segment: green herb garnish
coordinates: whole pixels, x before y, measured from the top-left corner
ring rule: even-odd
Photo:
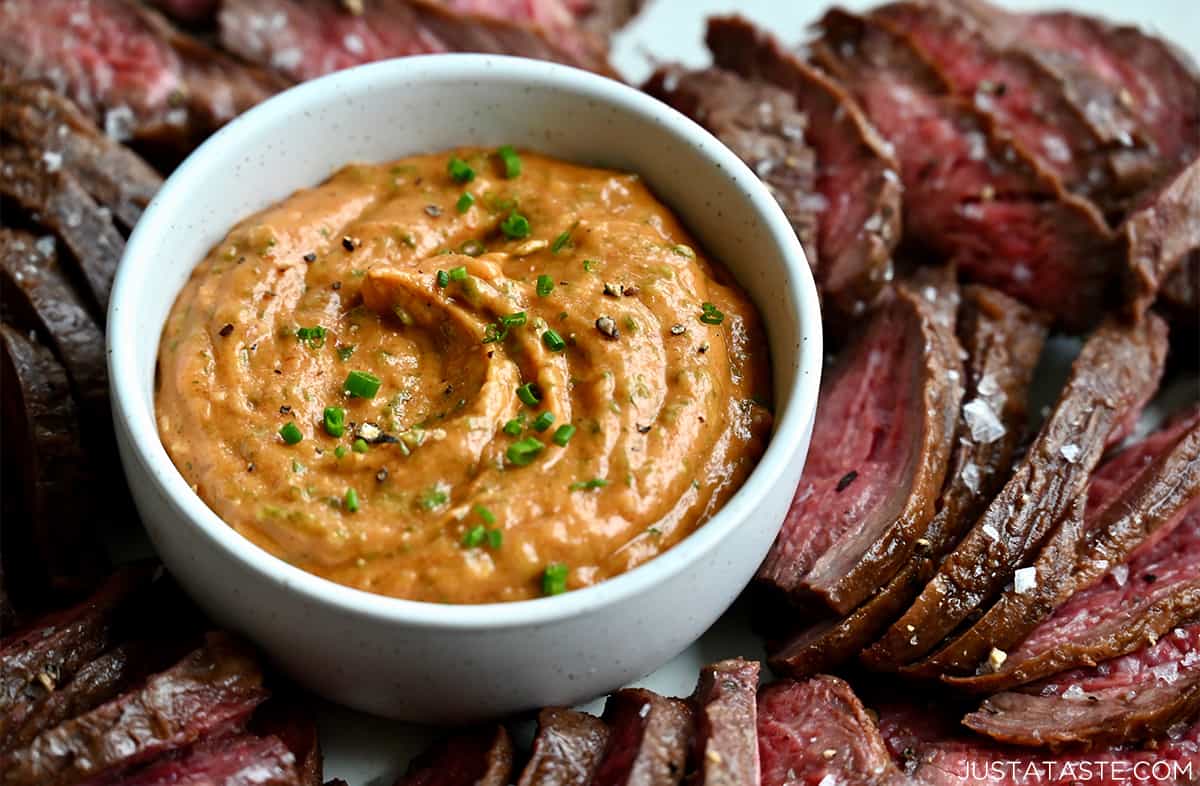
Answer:
[[[513,210],[500,224],[500,228],[504,235],[511,239],[520,239],[528,237],[531,232],[530,222],[526,217]]]
[[[465,192],[456,200],[456,209],[458,213],[462,214],[467,212],[471,208],[475,201],[475,197],[469,193]]]
[[[569,490],[574,491],[599,489],[608,485],[608,480],[601,478],[594,478],[589,480],[574,482],[569,485]]]
[[[450,176],[455,182],[462,183],[468,183],[475,179],[475,171],[464,161],[457,157],[451,157],[447,166],[447,170]]]
[[[279,431],[279,435],[287,445],[293,445],[297,444],[303,440],[303,434],[294,422],[288,422],[281,427]]]
[[[543,342],[548,349],[553,352],[558,352],[566,348],[566,343],[560,335],[554,329],[547,329],[542,335]]]
[[[357,492],[354,488],[349,488],[345,494],[344,501],[346,510],[351,513],[358,512],[360,508],[359,498]]]
[[[711,302],[704,302],[702,305],[702,312],[699,319],[702,323],[713,325],[717,325],[721,324],[724,318],[724,314]]]
[[[520,157],[512,146],[508,145],[504,145],[497,150],[497,154],[500,158],[504,166],[506,178],[511,179],[519,176],[522,171],[522,163]]]
[[[318,349],[324,345],[327,333],[326,328],[318,325],[313,327],[302,327],[296,330],[296,335],[299,340],[307,344],[310,349]]]
[[[554,282],[552,277],[546,274],[542,274],[537,277],[536,288],[537,296],[545,297],[551,294],[554,288]]]
[[[381,385],[381,380],[369,372],[356,370],[349,373],[344,383],[343,387],[351,396],[368,399],[374,398]]]
[[[561,447],[565,447],[573,436],[577,430],[575,426],[570,424],[565,424],[558,427],[554,433],[552,440],[555,444]]]
[[[554,423],[555,415],[549,411],[544,411],[537,416],[532,423],[532,427],[535,431],[542,432],[548,429]]]
[[[334,437],[340,437],[344,435],[345,431],[345,417],[346,413],[345,409],[338,407],[325,407],[323,421],[325,432]]]
[[[531,463],[536,456],[544,449],[545,445],[535,437],[527,437],[511,444],[506,451],[507,458],[514,466],[525,466]]]
[[[544,595],[551,596],[565,593],[567,589],[567,580],[569,572],[568,566],[563,563],[550,563],[545,567],[542,579],[542,590]]]
[[[516,392],[519,399],[528,406],[532,407],[537,405],[542,400],[541,392],[536,383],[530,382],[519,387]]]

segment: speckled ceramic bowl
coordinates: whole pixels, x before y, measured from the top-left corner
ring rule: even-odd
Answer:
[[[753,173],[706,131],[663,104],[618,82],[550,63],[493,56],[443,55],[395,60],[344,71],[291,89],[236,119],[203,145],[170,177],[135,229],[120,265],[107,321],[114,414],[124,467],[145,526],[172,574],[215,619],[255,640],[283,670],[320,695],[367,712],[422,722],[460,722],[546,705],[568,705],[605,693],[658,667],[694,641],[723,613],[751,577],[779,528],[804,464],[817,398],[822,346],[818,299],[805,257],[784,215]],[[168,312],[195,264],[243,217],[323,180],[348,161],[380,161],[462,145],[495,146],[506,142],[566,159],[638,172],[755,299],[768,331],[777,409],[776,429],[765,455],[746,483],[720,512],[674,549],[640,567],[594,587],[553,597],[507,604],[448,606],[392,599],[341,586],[301,571],[255,546],[221,521],[190,488],[169,459],[155,428],[153,389],[158,341]]]

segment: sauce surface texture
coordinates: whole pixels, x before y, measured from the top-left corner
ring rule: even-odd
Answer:
[[[353,165],[241,223],[199,264],[174,305],[161,338],[156,396],[159,433],[174,463],[207,504],[239,533],[295,566],[340,583],[393,597],[450,604],[514,601],[591,585],[652,559],[695,530],[735,492],[762,454],[771,427],[769,355],[756,310],[725,272],[712,263],[635,175],[573,165],[531,153],[462,149],[379,165]]]

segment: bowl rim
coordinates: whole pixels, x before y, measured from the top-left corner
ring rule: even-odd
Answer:
[[[114,420],[127,431],[126,461],[135,460],[175,513],[232,560],[315,603],[336,607],[345,614],[426,629],[477,631],[543,625],[590,613],[643,594],[694,564],[747,521],[757,503],[779,482],[793,456],[793,446],[805,441],[816,411],[822,356],[822,329],[817,291],[804,252],[788,220],[765,186],[739,158],[702,127],[669,106],[624,83],[561,64],[500,55],[435,54],[392,59],[350,68],[297,85],[244,112],[207,140],[174,171],[153,198],[128,240],[116,274],[107,319],[106,342]],[[798,307],[799,339],[794,350],[800,354],[789,397],[764,453],[741,487],[714,515],[676,545],[642,565],[592,586],[551,597],[480,604],[446,604],[400,599],[346,586],[307,572],[266,551],[226,524],[191,488],[168,455],[158,433],[154,403],[143,405],[141,376],[135,358],[137,308],[141,278],[151,273],[151,246],[168,226],[173,211],[186,210],[187,194],[207,179],[208,158],[239,144],[244,135],[274,123],[276,115],[300,115],[308,105],[328,102],[358,80],[376,85],[424,78],[511,82],[517,79],[530,88],[573,92],[610,107],[654,121],[666,131],[693,146],[722,169],[762,219],[789,275],[785,284]]]

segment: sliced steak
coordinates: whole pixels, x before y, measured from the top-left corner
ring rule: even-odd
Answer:
[[[107,554],[101,542],[102,517],[95,504],[103,499],[88,458],[81,445],[79,420],[64,370],[49,350],[7,324],[0,325],[0,370],[7,381],[3,389],[3,450],[10,456],[21,455],[14,472],[19,495],[20,519],[7,522],[0,535],[6,574],[15,594],[23,585],[27,594],[47,589],[70,595],[94,588],[107,569]]]
[[[295,769],[301,786],[322,786],[324,761],[316,724],[310,714],[311,701],[307,697],[299,695],[276,696],[256,712],[251,724],[251,731],[262,737],[276,737],[281,740],[294,757]]]
[[[509,54],[565,63],[604,73],[611,73],[602,51],[598,50],[593,40],[577,31],[555,38],[519,21],[480,15],[428,0],[381,0],[366,5],[362,13],[354,13],[333,0],[224,0],[218,15],[221,43],[226,48],[252,62],[273,69],[291,81],[303,81],[349,67],[393,57],[455,51]]]
[[[15,144],[2,144],[0,148],[0,194],[28,212],[33,220],[55,234],[63,243],[87,284],[93,311],[99,318],[106,312],[111,288],[117,265],[124,249],[124,240],[113,224],[111,212],[97,203],[70,174],[61,169],[55,169],[31,148]]]
[[[441,740],[411,762],[405,775],[396,780],[395,786],[505,786],[509,783],[513,759],[513,747],[507,731],[501,725],[470,730]]]
[[[818,278],[820,269],[817,244],[818,217],[824,197],[816,197],[817,172],[814,152],[805,141],[806,116],[797,109],[793,94],[766,82],[744,79],[730,72],[715,68],[691,71],[676,66],[660,68],[641,89],[664,101],[703,125],[743,160],[761,178],[783,209],[804,248],[810,266]],[[826,291],[825,296],[836,298],[836,293]]]
[[[132,229],[163,180],[147,163],[129,149],[107,137],[70,101],[44,85],[34,83],[0,84],[0,134],[40,153],[47,168],[63,168],[101,205],[109,209],[127,230]]]
[[[96,786],[304,786],[308,783],[302,780],[296,768],[293,754],[279,738],[241,734],[201,742],[181,757],[164,759],[132,774],[102,781]]]
[[[206,645],[163,672],[153,675],[139,688],[42,733],[26,746],[0,755],[0,782],[7,786],[62,786],[103,780],[168,752],[183,749],[206,737],[238,729],[267,694],[262,685],[262,674],[251,650],[224,633],[208,634]]]
[[[964,530],[976,520],[1009,475],[1025,425],[1028,390],[1046,335],[1046,326],[1035,312],[997,291],[983,286],[964,287],[958,334],[966,354],[967,400],[981,400],[996,415],[1003,434],[987,441],[971,439],[971,427],[960,413],[952,458],[938,503],[938,510],[912,559],[878,592],[846,618],[820,622],[801,632],[772,654],[770,665],[775,671],[801,678],[825,671],[855,656],[900,616],[933,575],[941,559],[951,550]]]
[[[822,291],[833,293],[838,307],[843,313],[860,314],[871,306],[892,276],[891,254],[900,238],[901,196],[898,167],[890,145],[881,137],[845,89],[821,71],[814,69],[768,34],[739,17],[715,17],[708,21],[706,41],[718,67],[737,73],[746,79],[770,82],[793,94],[798,109],[806,115],[805,141],[817,153],[818,237],[819,283]]]
[[[740,786],[759,783],[760,769],[757,729],[756,698],[760,666],[757,661],[732,659],[701,668],[699,682],[692,697],[696,726],[691,756],[696,771],[688,786]]]
[[[1157,387],[1164,363],[1167,341],[1165,324],[1152,315],[1134,326],[1109,318],[1089,337],[1073,365],[1067,384],[1029,451],[995,499],[942,565],[906,613],[863,656],[873,668],[891,668],[914,661],[937,646],[951,631],[999,593],[1013,578],[1014,572],[1032,557],[1051,528],[1068,514],[1075,499],[1081,497],[1091,472],[1114,437],[1119,439]],[[997,433],[985,425],[995,417],[989,406],[977,399],[963,406],[975,440]]]
[[[1034,561],[1018,571],[1016,585],[1005,591],[985,615],[920,665],[924,674],[950,674],[989,670],[988,653],[1003,652],[1022,639],[1076,592],[1098,582],[1112,566],[1124,564],[1130,553],[1149,539],[1159,537],[1178,524],[1190,506],[1200,508],[1200,408],[1177,423],[1100,467],[1088,495],[1086,513],[1064,518],[1047,538]]]
[[[603,722],[591,715],[564,708],[545,708],[538,714],[538,730],[533,742],[531,754],[518,782],[518,786],[588,786],[606,749],[609,733]]]
[[[610,695],[606,703],[603,717],[610,730],[608,746],[592,780],[593,786],[674,786],[680,783],[684,775],[693,729],[692,711],[686,702],[663,697],[645,689],[624,689]]]
[[[1091,667],[1068,672],[1019,692],[1006,692],[987,698],[976,711],[965,716],[965,726],[1000,741],[1025,745],[1057,747],[1080,744],[1122,744],[1159,736],[1179,722],[1190,720],[1200,708],[1200,623],[1173,630],[1158,642],[1126,656]]]
[[[875,126],[893,143],[905,190],[905,240],[945,258],[969,278],[987,284],[1056,315],[1063,325],[1078,328],[1095,323],[1111,297],[1111,278],[1116,269],[1117,249],[1104,218],[1092,203],[1066,191],[1057,177],[1046,171],[1011,138],[996,131],[991,118],[955,94],[907,38],[885,22],[831,10],[819,24],[824,36],[812,45],[813,56],[854,94]]]
[[[1135,316],[1139,316],[1153,303],[1163,285],[1183,264],[1186,257],[1200,248],[1200,157],[1182,169],[1157,190],[1150,193],[1119,228],[1126,247],[1128,262],[1125,289]]]
[[[780,534],[759,571],[759,583],[806,606],[816,600],[840,614],[847,614],[894,576],[911,555],[934,514],[934,505],[942,485],[952,446],[955,416],[962,394],[962,371],[957,340],[938,315],[936,303],[902,284],[889,304],[881,306],[822,386],[814,432],[815,443],[826,447],[810,458]]]
[[[759,694],[757,709],[759,746],[762,764],[762,786],[826,786],[832,783],[845,783],[860,786],[903,785],[906,781],[891,760],[878,730],[850,686],[836,677],[822,675],[803,682],[781,680],[766,687]]]

